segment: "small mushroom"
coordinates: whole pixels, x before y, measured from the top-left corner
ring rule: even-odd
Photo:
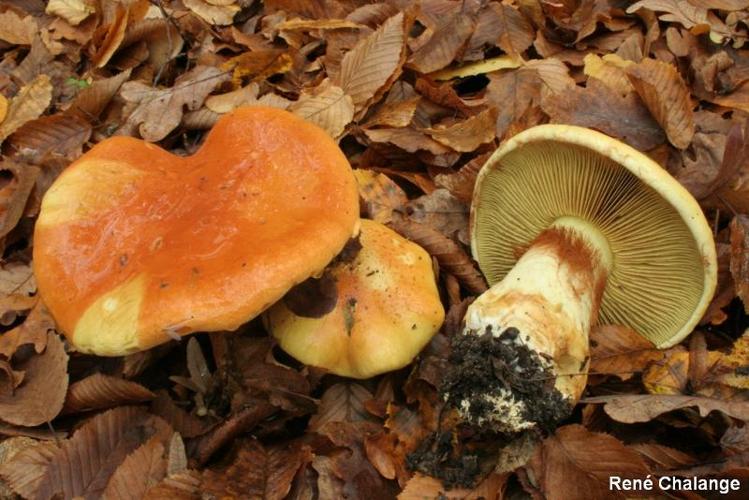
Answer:
[[[294,290],[264,314],[265,323],[285,351],[303,363],[322,368],[342,376],[362,379],[401,368],[409,364],[439,329],[444,319],[444,310],[437,290],[431,259],[425,250],[381,224],[370,220],[362,220],[359,241],[361,247],[353,258],[344,255],[331,265],[322,279],[328,282],[319,285],[318,299],[330,305],[321,311],[319,303],[303,305],[298,298],[312,299],[308,286],[299,292],[299,298]]]
[[[559,420],[567,416],[585,388],[589,358],[588,331],[597,322],[627,325],[663,349],[684,339],[699,321],[715,290],[717,273],[716,254],[711,231],[700,208],[691,195],[660,166],[633,148],[595,131],[566,125],[542,125],[526,130],[506,142],[485,164],[477,179],[471,211],[472,251],[491,287],[468,308],[463,334],[454,340],[453,368],[447,378],[445,396],[469,423],[501,432],[515,432],[536,427],[553,428]],[[492,358],[482,365],[474,363],[482,356]]]
[[[359,209],[356,182],[348,162],[334,141],[321,129],[285,111],[263,107],[240,108],[220,118],[197,153],[182,159],[146,142],[128,137],[113,137],[98,144],[72,164],[58,178],[43,198],[34,238],[34,268],[42,298],[66,336],[82,352],[115,356],[142,350],[195,331],[232,330],[264,311],[296,284],[323,270],[358,229]]]

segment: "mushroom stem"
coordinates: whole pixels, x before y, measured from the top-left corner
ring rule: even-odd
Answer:
[[[539,235],[505,278],[479,297],[467,310],[463,334],[454,340],[452,359],[453,365],[445,386],[447,400],[456,407],[464,419],[480,427],[507,433],[536,427],[551,428],[568,415],[585,387],[589,357],[588,337],[591,325],[595,323],[607,278],[612,265],[612,255],[605,237],[594,225],[575,217],[561,217]]]

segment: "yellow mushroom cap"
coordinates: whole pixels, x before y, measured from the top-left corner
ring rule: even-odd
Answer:
[[[333,309],[318,317],[305,317],[292,312],[287,300],[281,300],[265,313],[266,324],[285,351],[305,364],[324,368],[335,374],[355,378],[365,378],[401,368],[411,362],[439,329],[444,319],[444,311],[436,285],[430,257],[425,250],[381,224],[370,220],[361,220],[360,249],[351,263],[341,259],[329,267],[327,272],[335,281],[337,293]]]
[[[475,188],[471,212],[472,251],[490,285],[501,281],[536,237],[562,217],[578,218],[594,226],[606,239],[612,255],[612,261],[599,313],[599,322],[629,326],[662,348],[674,345],[688,335],[701,318],[714,293],[717,277],[716,251],[710,228],[698,203],[682,186],[654,161],[627,145],[596,131],[568,125],[540,125],[516,135],[499,148],[480,171]]]

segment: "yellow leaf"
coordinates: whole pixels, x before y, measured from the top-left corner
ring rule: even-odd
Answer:
[[[521,67],[522,60],[505,55],[475,62],[452,68],[448,68],[429,74],[430,78],[436,81],[443,81],[470,76],[484,74],[504,69]]]
[[[279,30],[285,30],[289,31],[294,30],[323,30],[346,29],[362,29],[367,27],[361,24],[346,20],[340,19],[305,19],[295,18],[283,22],[274,27]]]
[[[620,58],[617,54],[608,54],[603,57],[591,53],[584,57],[584,73],[588,76],[599,80],[608,87],[624,96],[635,90],[631,84],[624,70],[625,67],[635,63]]]
[[[77,26],[90,15],[96,11],[95,6],[87,0],[49,0],[45,12],[50,15],[55,15],[60,17],[73,26]]]
[[[38,118],[44,112],[51,102],[52,94],[52,85],[48,76],[44,74],[38,76],[28,84],[22,87],[18,93],[9,104],[5,120],[0,125],[0,142],[8,136],[28,121]]]

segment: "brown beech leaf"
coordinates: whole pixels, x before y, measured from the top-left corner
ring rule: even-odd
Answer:
[[[406,40],[406,34],[412,22],[410,18],[404,13],[400,13],[386,20],[375,32],[363,39],[351,50],[346,53],[341,62],[339,73],[333,79],[333,83],[351,97],[357,112],[367,107],[369,103],[376,101],[389,87],[399,75],[405,58]]]
[[[232,2],[227,3],[225,2],[218,3],[210,0],[183,0],[184,5],[206,22],[213,25],[224,26],[231,25],[234,17],[239,11],[241,7]]]
[[[598,325],[592,329],[590,338],[591,352],[590,372],[596,374],[612,374],[623,380],[629,380],[633,374],[643,371],[652,362],[662,359],[664,355],[663,351],[657,350],[652,343],[628,327],[616,325]]]
[[[579,425],[568,425],[557,429],[555,434],[546,439],[536,452],[529,465],[544,496],[550,500],[564,500],[572,498],[626,498],[623,494],[609,490],[609,477],[614,475],[625,478],[643,478],[650,472],[638,453],[610,435],[591,432]]]
[[[136,81],[130,81],[122,85],[120,93],[125,100],[134,104],[135,107],[127,118],[127,123],[117,131],[121,134],[128,134],[137,130],[143,139],[152,142],[160,141],[179,125],[185,105],[189,110],[196,110],[202,105],[206,97],[215,87],[229,78],[227,74],[214,67],[204,66],[198,66],[178,77],[173,87],[165,89],[155,89]]]
[[[552,95],[542,100],[542,108],[551,118],[553,122],[578,125],[595,129],[622,140],[641,150],[649,150],[662,143],[665,139],[662,129],[653,119],[638,97],[633,93],[622,96],[594,79],[589,79],[587,87],[575,87],[561,95]]]
[[[506,53],[512,56],[517,57],[532,45],[534,37],[534,31],[532,26],[528,20],[523,16],[519,10],[507,4],[493,2],[489,4],[489,8],[496,13],[499,28],[495,33],[499,32],[499,37],[496,44]]]
[[[49,464],[60,448],[52,441],[39,441],[33,446],[28,447],[18,453],[9,461],[0,465],[0,475],[14,491],[25,498],[34,498],[38,489],[46,475]]]
[[[48,332],[55,330],[55,323],[42,301],[38,301],[22,324],[16,327],[0,336],[0,354],[9,358],[14,354],[19,346],[27,344],[34,344],[35,352],[41,353],[44,349],[48,341]]]
[[[370,127],[380,126],[397,128],[409,126],[413,119],[421,99],[420,97],[414,97],[409,99],[392,102],[387,102],[378,108],[375,112],[367,121],[363,126]]]
[[[451,194],[460,200],[466,203],[471,203],[472,199],[475,182],[479,171],[489,158],[492,153],[485,153],[474,158],[464,165],[456,172],[448,174],[437,174],[434,179],[435,183],[439,186],[449,190]]]
[[[182,436],[186,438],[191,438],[203,435],[211,429],[212,423],[207,419],[202,419],[187,412],[174,403],[165,390],[157,391],[156,397],[153,401],[151,407],[151,412],[165,420],[176,431]]]
[[[496,124],[496,134],[498,139],[503,139],[509,128],[523,116],[531,106],[540,101],[542,84],[538,72],[522,67],[515,70],[510,70],[488,75],[490,81],[487,88],[487,101],[498,109],[499,113]]]
[[[475,27],[476,21],[475,16],[459,11],[437,27],[430,39],[422,46],[412,54],[408,61],[408,66],[421,73],[430,73],[444,68],[461,55],[465,48]]]
[[[309,425],[310,431],[317,431],[329,422],[343,422],[374,421],[373,417],[368,413],[364,405],[368,401],[373,399],[373,395],[361,385],[350,382],[342,382],[333,385],[325,391],[321,399],[318,411],[312,418]]]
[[[207,98],[204,105],[211,111],[222,114],[233,110],[240,106],[247,105],[251,105],[257,103],[257,98],[259,90],[259,84],[252,82],[245,86],[227,93],[212,95]]]
[[[626,72],[632,85],[655,119],[662,127],[671,143],[678,148],[683,149],[689,145],[695,132],[695,126],[689,92],[685,83],[674,65],[652,59],[647,58],[638,63],[627,67]]]
[[[730,263],[730,269],[737,295],[743,301],[745,311],[749,312],[749,216],[740,214],[734,217],[730,225],[731,256]]]
[[[133,407],[119,407],[93,417],[77,430],[70,439],[64,441],[49,464],[47,472],[36,493],[37,498],[48,499],[60,494],[66,498],[81,496],[89,498],[99,498],[105,489],[110,478],[121,463],[146,440],[155,435],[163,436],[167,440],[171,433],[167,424],[157,417],[149,416],[141,409]]]
[[[420,151],[427,151],[435,155],[444,155],[452,151],[447,147],[433,139],[424,132],[415,129],[410,127],[399,128],[365,129],[363,131],[367,138],[374,142],[381,143],[390,143],[408,152],[413,153]]]
[[[87,87],[77,94],[75,98],[68,108],[68,111],[72,114],[79,114],[83,119],[94,120],[99,116],[119,90],[123,83],[130,79],[131,71],[127,70],[111,77],[95,80]]]
[[[468,236],[469,206],[456,198],[446,189],[436,189],[430,193],[413,200],[406,205],[405,210],[410,220],[429,226],[447,236],[459,240],[462,244],[470,245],[470,241]]]
[[[609,88],[624,96],[635,90],[628,78],[624,68],[635,63],[623,59],[615,54],[607,54],[602,57],[594,54],[587,54],[584,59],[584,73],[590,77],[599,81]]]
[[[409,202],[406,194],[397,184],[384,174],[364,169],[357,169],[353,171],[357,181],[360,199],[363,203],[364,209],[368,218],[385,224],[391,220],[393,211],[401,209]]]
[[[411,221],[403,219],[395,219],[390,223],[394,230],[425,248],[427,252],[438,260],[441,268],[454,275],[469,292],[476,294],[483,293],[487,288],[485,280],[473,261],[459,245],[439,232],[427,226]]]
[[[96,373],[70,385],[63,409],[63,413],[78,413],[93,410],[110,408],[116,406],[151,400],[156,396],[149,390],[137,383],[112,376]]]
[[[687,468],[696,464],[699,461],[693,456],[676,449],[661,445],[648,443],[632,444],[631,448],[635,450],[654,468],[658,470],[675,470]]]
[[[729,416],[742,420],[749,420],[749,401],[726,401],[705,397],[682,395],[615,395],[613,396],[598,396],[584,399],[586,403],[605,403],[604,410],[612,418],[623,423],[647,422],[666,412],[689,407],[697,407],[701,416],[706,416],[712,411],[720,411]]]
[[[25,372],[24,382],[10,395],[0,395],[0,419],[12,424],[33,427],[50,421],[58,415],[62,408],[68,384],[67,363],[68,359],[63,342],[58,335],[48,332],[46,348],[43,353],[33,355],[26,361],[17,365],[16,368]]]
[[[138,500],[144,497],[146,491],[160,482],[166,476],[166,460],[164,456],[165,447],[159,436],[153,436],[124,459],[114,472],[102,494],[102,498],[108,500]]]
[[[82,154],[82,147],[91,135],[92,127],[89,121],[78,116],[65,113],[59,113],[54,115],[44,116],[26,123],[13,133],[7,140],[6,144],[12,149],[14,157],[38,164],[48,155],[54,155],[72,161]]]
[[[446,489],[439,480],[417,472],[407,483],[398,496],[398,500],[419,500],[430,499],[459,500],[499,500],[504,498],[504,492],[510,474],[491,474],[473,489],[456,488]]]
[[[184,471],[167,477],[155,486],[147,491],[143,498],[146,500],[161,500],[165,499],[176,500],[200,500],[203,498],[201,494],[201,477],[200,472],[193,470],[186,470]]]
[[[433,128],[425,129],[426,133],[438,142],[458,152],[471,152],[475,150],[482,144],[490,142],[495,138],[495,125],[498,114],[497,108],[491,107],[478,114],[455,124],[442,128]]]
[[[51,81],[48,75],[41,74],[28,84],[23,86],[16,95],[10,102],[5,120],[0,125],[0,142],[26,123],[39,117],[47,108],[51,102],[53,89]]]
[[[201,489],[204,494],[213,495],[217,498],[254,498],[272,500],[281,500],[290,492],[292,480],[302,465],[312,460],[312,455],[309,447],[294,443],[289,445],[264,448],[259,442],[253,440],[243,443],[234,460],[228,467],[203,471]]]
[[[17,225],[23,214],[29,197],[32,191],[37,178],[40,172],[39,168],[29,165],[8,161],[0,163],[0,172],[9,172],[12,176],[5,186],[0,187],[0,238],[4,237]]]
[[[321,127],[332,137],[336,139],[342,134],[346,126],[352,121],[354,114],[354,104],[352,98],[344,93],[343,89],[332,84],[329,79],[325,79],[321,84],[307,92],[303,92],[298,100],[289,107],[289,111]]]

